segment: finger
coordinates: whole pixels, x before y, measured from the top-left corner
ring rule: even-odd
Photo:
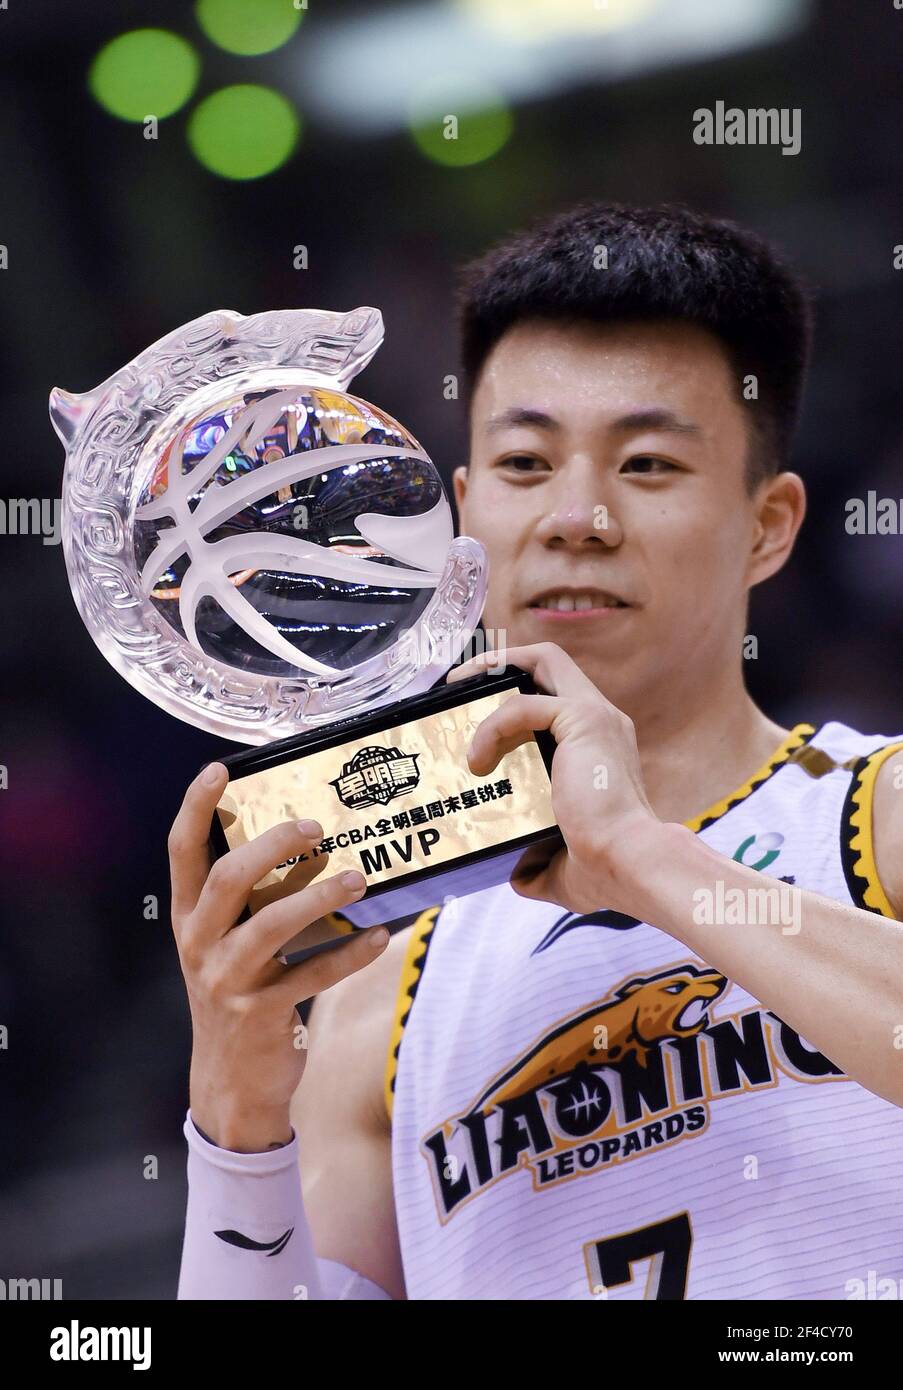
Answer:
[[[520,897],[566,907],[579,915],[599,911],[604,905],[599,902],[584,876],[574,872],[574,866],[566,847],[551,855],[544,864],[540,855],[529,857],[529,851],[518,861],[510,881],[513,891]]]
[[[537,901],[559,902],[554,893],[568,851],[559,837],[555,839],[562,847],[545,843],[530,846],[519,859],[511,875],[510,882],[512,889],[518,896]]]
[[[504,648],[494,651],[486,651],[469,659],[448,671],[446,678],[446,683],[451,683],[478,675],[491,667],[496,668],[502,668],[509,664],[515,664],[512,653],[521,650],[516,648],[508,649]]]
[[[242,923],[233,934],[230,945],[237,959],[242,961],[247,969],[264,966],[289,941],[318,919],[360,899],[366,888],[365,876],[354,869],[319,880],[265,907],[249,922]]]
[[[194,912],[194,933],[197,943],[202,945],[226,934],[233,926],[244,908],[255,885],[269,873],[287,860],[311,851],[323,838],[323,828],[315,821],[283,822],[231,851],[216,861],[210,871]]]
[[[526,671],[533,676],[535,683],[549,694],[563,696],[579,696],[591,692],[598,698],[599,691],[569,655],[554,643],[546,642],[526,646],[507,648],[500,651],[482,653],[450,671],[446,681],[465,679],[491,667],[507,663]]]
[[[494,769],[503,756],[531,740],[535,730],[548,730],[561,709],[561,701],[549,695],[527,695],[519,693],[510,696],[479,725],[471,741],[467,755],[468,764],[474,775],[486,775]]]
[[[281,979],[270,987],[284,997],[287,1003],[297,1004],[322,992],[363,968],[381,955],[388,944],[390,934],[385,927],[375,927],[357,932],[345,942],[329,951],[325,951],[298,965],[286,969]]]
[[[279,900],[305,887],[327,867],[332,857],[328,852],[322,852],[315,857],[299,861],[280,879],[271,879],[262,887],[255,886],[248,898],[248,910],[255,914],[271,903]]]
[[[169,834],[168,845],[172,891],[173,918],[185,916],[192,911],[197,903],[210,869],[210,858],[208,844],[212,818],[228,780],[227,770],[222,763],[212,763],[202,770],[189,786]]]

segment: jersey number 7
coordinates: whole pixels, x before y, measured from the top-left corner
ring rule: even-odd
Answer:
[[[683,1212],[666,1220],[584,1245],[584,1251],[592,1294],[607,1296],[608,1289],[630,1283],[633,1277],[632,1264],[638,1261],[652,1258],[644,1298],[651,1300],[681,1300],[685,1298],[692,1238],[689,1213]]]

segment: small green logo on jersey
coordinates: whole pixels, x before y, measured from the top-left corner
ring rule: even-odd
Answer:
[[[778,857],[784,841],[784,836],[777,832],[768,832],[758,835],[751,835],[740,844],[733,856],[733,860],[756,870],[763,870],[773,863]],[[748,863],[745,857],[749,850],[759,853],[761,857],[754,862]]]

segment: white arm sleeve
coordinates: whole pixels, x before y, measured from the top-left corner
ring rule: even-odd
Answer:
[[[266,1300],[390,1298],[364,1277],[332,1261],[316,1259],[303,1205],[296,1133],[288,1144],[276,1149],[248,1154],[223,1149],[207,1140],[195,1126],[189,1109],[182,1129],[188,1144],[188,1199],[178,1294],[178,1300]]]
[[[324,1298],[328,1300],[392,1300],[391,1295],[371,1281],[343,1264],[323,1258],[318,1258],[318,1267]]]

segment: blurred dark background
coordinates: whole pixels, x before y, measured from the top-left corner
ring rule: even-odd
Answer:
[[[753,693],[777,721],[841,719],[867,731],[901,732],[900,539],[868,545],[843,529],[848,496],[903,496],[903,417],[899,389],[903,342],[903,276],[892,263],[903,234],[903,14],[888,0],[855,7],[841,0],[576,0],[429,0],[416,4],[312,0],[296,34],[256,57],[229,52],[202,32],[194,6],[159,0],[10,0],[0,7],[0,240],[9,262],[0,272],[0,407],[3,498],[58,498],[64,454],[46,418],[50,386],[87,391],[167,331],[213,308],[380,306],[387,342],[353,389],[400,418],[425,445],[445,475],[467,455],[463,406],[444,397],[443,380],[458,367],[451,307],[456,265],[511,229],[586,196],[646,202],[668,198],[741,221],[776,240],[818,291],[817,346],[795,463],[810,484],[811,510],[794,560],[779,580],[755,592],[749,629],[759,637],[759,659],[746,663]],[[169,925],[165,835],[188,778],[228,746],[162,713],[123,682],[93,646],[70,597],[61,548],[34,536],[1,535],[3,720],[0,755],[9,783],[0,793],[3,933],[0,942],[0,1021],[9,1031],[0,1059],[0,1277],[62,1277],[65,1298],[172,1298],[176,1285],[184,1205],[183,1138],[191,1032]],[[286,96],[303,122],[296,151],[272,173],[239,181],[204,168],[185,138],[192,113],[208,96],[237,83],[260,83]],[[183,36],[200,62],[196,89],[148,141],[141,123],[112,116],[88,89],[94,57],[117,35],[149,26]],[[461,78],[493,86],[510,117],[510,132],[497,152],[461,168],[438,163],[429,135],[414,139],[406,112],[439,84],[452,93]],[[716,104],[801,108],[802,152],[790,158],[773,147],[696,146],[691,115]],[[477,146],[507,125],[499,114],[475,129]],[[308,247],[308,269],[293,268],[295,245]],[[144,919],[146,896],[158,897],[159,920]],[[158,1156],[159,1177],[143,1178],[146,1156]]]

